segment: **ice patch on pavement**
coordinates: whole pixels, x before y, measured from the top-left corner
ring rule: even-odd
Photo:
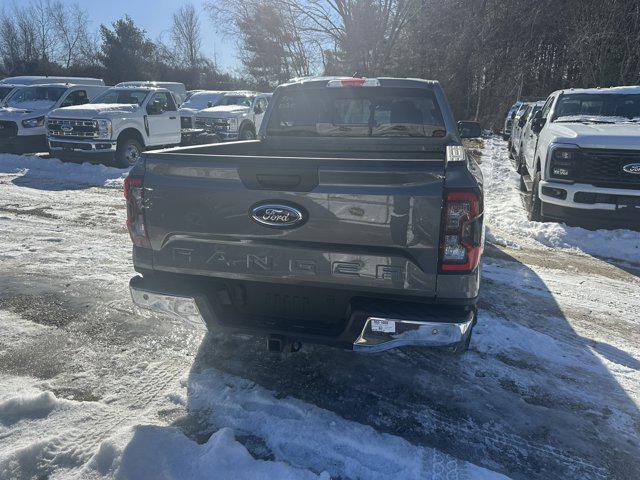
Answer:
[[[488,228],[487,238],[490,242],[512,247],[525,243],[531,243],[546,247],[565,249],[602,257],[635,262],[640,260],[640,232],[622,229],[593,231],[578,227],[572,227],[562,223],[542,222],[532,222],[528,220],[521,200],[519,188],[519,176],[515,171],[509,158],[506,143],[496,137],[485,139],[485,147],[481,166],[484,176],[484,186],[487,224]]]
[[[63,162],[55,158],[47,159],[34,156],[27,156],[8,154],[0,154],[0,173],[19,174],[33,178],[59,182],[65,184],[77,184],[91,186],[99,186],[109,188],[121,188],[129,169],[120,169],[99,164]]]

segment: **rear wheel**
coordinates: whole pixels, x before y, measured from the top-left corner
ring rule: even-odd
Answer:
[[[115,158],[117,166],[125,169],[134,165],[143,151],[143,147],[137,139],[133,138],[126,138],[118,142]]]

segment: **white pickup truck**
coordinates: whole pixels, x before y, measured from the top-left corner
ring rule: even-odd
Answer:
[[[181,116],[182,128],[193,128],[195,125],[195,119],[197,115],[201,110],[212,107],[223,97],[226,92],[220,91],[201,90],[190,95],[186,101],[181,104],[179,111]]]
[[[200,90],[192,93],[180,107],[179,112],[181,121],[182,137],[182,145],[188,145],[204,142],[208,140],[207,135],[204,135],[204,129],[196,127],[196,117],[201,110],[214,106],[224,95],[224,91]]]
[[[107,89],[107,87],[90,85],[52,84],[45,85],[30,85],[13,89],[9,97],[5,99],[3,106],[0,110],[0,151],[15,153],[28,153],[46,151],[47,146],[45,124],[45,116],[49,111],[62,107],[85,104]]]
[[[203,128],[206,132],[215,134],[220,141],[233,140],[248,140],[255,139],[269,102],[271,94],[246,91],[227,92],[217,102],[214,106],[199,111],[196,116],[196,128]]]
[[[628,228],[640,228],[640,87],[615,87],[609,88],[560,90],[551,94],[540,111],[533,118],[530,131],[522,139],[520,172],[522,189],[527,191],[529,218],[536,221],[553,220],[576,221],[581,224],[605,223]]]
[[[181,128],[177,105],[171,92],[165,88],[147,87],[115,87],[108,90],[89,104],[53,110],[46,116],[47,137],[50,151],[60,157],[115,161],[121,168],[133,165],[144,150],[152,147],[175,146],[181,142]]]

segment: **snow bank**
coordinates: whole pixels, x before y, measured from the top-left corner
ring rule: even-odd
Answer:
[[[13,424],[22,419],[27,418],[40,418],[46,416],[58,406],[61,401],[57,399],[53,393],[47,391],[38,393],[28,393],[11,397],[0,402],[0,424],[8,425]]]
[[[90,460],[81,468],[80,477],[95,479],[109,478],[130,479],[210,479],[320,479],[341,478],[421,480],[455,478],[486,480],[507,478],[502,475],[447,455],[438,450],[414,445],[398,436],[381,433],[368,426],[345,420],[332,412],[292,398],[277,399],[272,392],[250,381],[212,369],[184,379],[183,386],[189,391],[175,392],[165,398],[178,405],[187,404],[189,416],[198,419],[199,431],[204,434],[208,428],[213,432],[206,442],[199,444],[190,439],[178,427],[140,424],[121,429],[99,443]],[[239,436],[258,440],[262,458],[257,458],[238,440]]]
[[[505,479],[502,475],[457,459],[435,449],[413,445],[400,437],[378,432],[371,427],[343,419],[334,413],[292,398],[277,399],[271,392],[249,381],[214,370],[208,370],[189,379],[189,411],[209,412],[207,422],[219,428],[232,428],[236,431],[262,438],[277,460],[283,460],[294,466],[317,472],[328,472],[331,476],[340,478],[413,479],[466,478],[471,479]]]
[[[205,444],[200,445],[186,438],[182,432],[176,428],[171,428],[152,426],[139,426],[119,459],[113,459],[119,464],[114,476],[120,479],[181,479],[186,478],[194,480],[215,478],[241,480],[277,480],[314,479],[329,480],[329,475],[325,473],[319,476],[307,470],[293,467],[283,462],[254,459],[244,446],[237,442],[231,429],[223,428],[214,433]],[[109,445],[102,445],[100,451],[102,455],[91,462],[95,466],[107,466],[110,455],[117,454],[117,449]]]
[[[7,154],[0,154],[0,173],[20,173],[31,178],[47,180],[67,184],[74,184],[112,188],[121,188],[129,169],[119,169],[98,164],[84,163],[80,164],[63,162],[57,159],[45,159],[35,156],[26,156]]]
[[[528,221],[520,196],[519,185],[519,177],[509,160],[505,142],[495,137],[486,140],[482,166],[485,182],[485,196],[487,227],[487,239],[491,242],[508,246],[516,247],[522,243],[531,243],[546,247],[565,249],[602,257],[636,262],[640,261],[640,233],[629,230],[601,230],[593,231],[560,223],[544,223]]]

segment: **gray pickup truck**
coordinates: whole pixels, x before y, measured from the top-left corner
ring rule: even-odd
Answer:
[[[466,351],[475,321],[484,235],[482,175],[477,164],[466,155],[446,97],[438,82],[413,79],[314,78],[296,79],[276,89],[256,140],[145,152],[126,179],[127,223],[133,243],[133,263],[138,274],[129,282],[134,303],[140,307],[178,316],[188,322],[204,322],[209,330],[264,334],[270,351],[295,350],[301,342],[326,344],[365,352],[378,351],[401,346],[443,347],[456,353]]]

